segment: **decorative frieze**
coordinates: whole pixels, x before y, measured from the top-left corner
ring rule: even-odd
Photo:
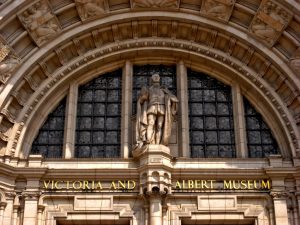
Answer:
[[[78,13],[82,21],[93,18],[97,17],[102,16],[104,15],[106,11],[105,2],[104,0],[75,0],[76,7],[78,11]]]
[[[228,21],[231,15],[235,1],[236,0],[204,0],[206,1],[202,1],[201,13],[207,16],[219,19],[224,21]]]
[[[47,0],[42,0],[32,5],[24,11],[18,15],[19,19],[28,31],[30,35],[39,47],[45,43],[50,40],[58,34],[61,30],[61,28],[57,18],[53,13]]]
[[[177,8],[178,6],[178,0],[133,0],[132,3],[132,7],[135,8]]]
[[[270,0],[264,0],[261,4],[259,9],[257,13],[253,19],[251,24],[249,28],[250,32],[254,34],[258,38],[260,39],[268,45],[271,46],[275,43],[281,34],[288,24],[292,17],[292,14],[286,9],[282,6]]]

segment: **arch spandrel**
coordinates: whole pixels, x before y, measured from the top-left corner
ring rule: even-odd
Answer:
[[[221,18],[216,18],[209,16],[203,8],[199,12],[189,8],[183,1],[169,10],[163,7],[150,11],[146,8],[137,8],[133,5],[130,13],[127,9],[114,5],[114,1],[108,1],[105,7],[105,15],[84,19],[78,14],[69,24],[62,19],[65,12],[66,19],[71,7],[73,13],[77,13],[77,5],[52,5],[52,0],[46,3],[50,17],[57,17],[53,23],[59,23],[62,32],[56,34],[48,40],[39,43],[19,17],[8,19],[15,12],[15,2],[5,3],[2,7],[5,22],[2,26],[3,44],[10,46],[21,62],[6,81],[0,97],[1,101],[2,131],[0,136],[2,148],[6,148],[6,155],[13,155],[16,150],[21,148],[20,143],[26,120],[34,114],[39,101],[46,98],[73,69],[91,69],[89,61],[98,60],[108,63],[117,60],[142,56],[140,49],[144,49],[145,57],[154,57],[149,53],[158,46],[157,51],[166,52],[176,60],[183,59],[192,65],[199,66],[194,61],[201,55],[207,58],[212,62],[218,61],[221,67],[228,67],[237,71],[244,78],[252,82],[253,89],[263,91],[276,116],[280,121],[280,127],[284,127],[285,134],[293,145],[292,156],[298,148],[299,137],[297,124],[299,120],[300,111],[298,96],[300,84],[299,77],[290,65],[290,60],[298,59],[295,53],[299,45],[299,36],[297,32],[299,7],[297,3],[292,7],[290,2],[274,3],[286,10],[288,19],[276,25],[276,38],[267,43],[253,32],[253,20],[257,18],[261,20],[268,17],[260,15],[262,5],[243,6],[243,1],[236,2],[231,14]],[[249,8],[244,13],[251,16],[250,23],[246,21],[241,24],[235,23],[235,10],[240,9],[242,13],[245,7]],[[19,6],[18,14],[28,9],[29,1],[23,1]],[[15,28],[15,32],[9,30],[8,26]],[[141,29],[146,24],[148,28]],[[130,35],[123,30],[129,31]]]

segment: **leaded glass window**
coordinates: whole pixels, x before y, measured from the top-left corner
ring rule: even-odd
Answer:
[[[66,99],[63,99],[56,108],[55,108],[53,112],[49,114],[45,122],[41,128],[40,128],[39,132],[32,145],[31,154],[41,154],[45,158],[62,158],[64,131],[65,118],[66,104]]]
[[[188,70],[188,83],[189,115],[190,139],[191,157],[236,157],[235,148],[235,142],[234,131],[233,114],[231,90],[230,86],[225,85],[215,79],[204,74]]]
[[[150,86],[151,78],[151,77],[154,73],[158,73],[160,75],[161,85],[167,87],[172,93],[176,95],[176,68],[175,66],[155,65],[146,65],[142,66],[134,66],[133,69],[133,94],[132,92],[133,99],[133,103],[132,114],[135,115],[136,113],[136,104],[140,91],[143,86]]]
[[[77,111],[76,141],[75,146],[75,157],[85,158],[104,157],[120,157],[121,109],[121,104],[122,70],[118,70],[116,71],[103,75],[93,80],[86,84],[79,87]]]
[[[270,129],[263,119],[261,115],[255,109],[245,97],[244,99],[244,104],[246,124],[247,142],[249,157],[254,158],[260,158],[269,156],[271,154],[278,154],[279,151],[277,143],[272,134]]]

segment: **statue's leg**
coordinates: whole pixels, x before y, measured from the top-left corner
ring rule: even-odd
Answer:
[[[164,119],[164,115],[160,115],[159,117],[158,115],[157,121],[156,136],[156,144],[160,144],[161,142],[162,134],[162,130]]]
[[[148,121],[147,134],[147,141],[149,144],[153,144],[154,131],[154,127],[156,119],[156,115],[152,114],[149,114],[147,117]]]

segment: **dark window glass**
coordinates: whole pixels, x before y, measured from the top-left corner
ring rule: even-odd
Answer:
[[[268,156],[271,154],[278,154],[279,151],[277,143],[272,134],[268,126],[264,121],[261,115],[255,109],[245,97],[244,100],[244,105],[246,121],[247,144],[248,146],[249,157],[254,158],[260,158]]]
[[[231,88],[215,79],[203,74],[188,70],[188,86],[189,108],[190,143],[191,153],[191,157],[205,157],[209,158],[214,157],[236,157],[235,148],[235,140],[234,133],[233,114],[232,103]]]
[[[137,98],[139,95],[140,91],[143,86],[150,86],[151,78],[151,77],[154,73],[158,73],[160,76],[160,82],[161,86],[164,86],[168,88],[172,93],[176,95],[176,68],[175,66],[155,65],[145,65],[143,66],[134,66],[133,69],[133,91],[132,96],[133,94],[132,114],[135,115],[136,113],[136,106]]]
[[[86,84],[79,87],[78,103],[77,108],[77,121],[76,134],[75,157],[84,158],[89,158],[102,157],[106,158],[113,157],[120,157],[120,145],[121,123],[121,103],[122,71],[118,70],[101,76],[93,80]]]
[[[49,114],[47,120],[40,129],[38,134],[33,143],[31,151],[31,154],[41,154],[45,158],[62,158],[64,131],[65,115],[66,103],[66,99],[63,99],[52,113]]]

